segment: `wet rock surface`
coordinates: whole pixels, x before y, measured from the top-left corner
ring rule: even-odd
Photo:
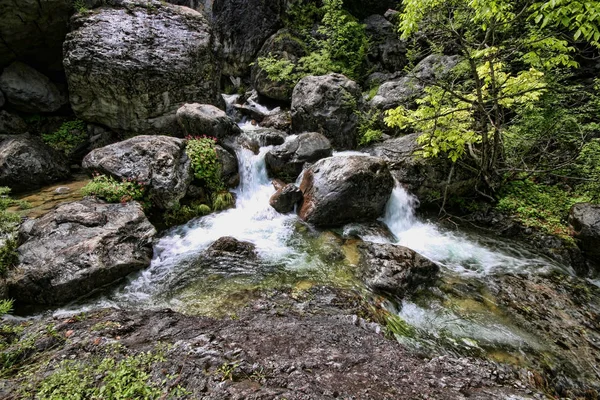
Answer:
[[[231,136],[237,136],[241,134],[241,130],[233,120],[225,112],[214,106],[209,104],[195,104],[186,104],[177,110],[177,119],[184,131],[186,135],[195,136],[211,136],[216,138],[221,141]]]
[[[312,163],[324,158],[331,156],[333,151],[330,141],[324,135],[314,132],[300,134],[290,138],[283,144],[271,150],[266,154],[265,159],[269,174],[275,178],[288,182],[294,182],[300,174],[307,163]]]
[[[23,135],[14,135],[0,136],[0,186],[9,186],[15,192],[22,192],[63,180],[68,179],[70,175],[70,171],[63,156],[42,142],[40,138],[27,134]]]
[[[574,204],[570,211],[569,218],[569,225],[573,228],[575,237],[578,240],[583,251],[598,264],[598,272],[600,272],[600,205],[587,203]]]
[[[361,278],[369,288],[377,292],[391,295],[398,298],[402,298],[415,291],[421,286],[431,285],[436,279],[440,268],[436,264],[412,250],[402,246],[387,244],[364,243],[358,246],[362,254],[361,265]]]
[[[250,258],[256,258],[257,256],[255,249],[255,245],[249,242],[244,241],[240,241],[230,236],[226,236],[218,239],[209,246],[206,252],[214,256],[219,256],[225,253],[233,254]]]
[[[212,33],[208,22],[202,14],[187,7],[174,6],[158,1],[124,0],[116,3],[115,7],[100,7],[92,12],[78,15],[72,21],[73,29],[68,35],[64,45],[64,65],[69,87],[71,105],[78,118],[116,130],[140,134],[144,133],[177,135],[179,128],[175,115],[176,110],[186,103],[204,103],[220,105],[219,84],[220,72],[214,55]]]
[[[176,206],[180,199],[184,197],[193,177],[191,169],[191,162],[185,151],[185,140],[164,136],[147,136],[143,135],[94,150],[84,158],[82,166],[89,171],[111,175],[119,179],[133,180],[146,186],[149,194],[154,205],[163,209],[168,209]]]
[[[269,204],[277,211],[281,213],[288,213],[294,211],[296,204],[302,201],[303,197],[302,191],[298,187],[293,184],[288,184],[278,189],[274,195],[270,199]]]
[[[321,76],[308,76],[299,81],[293,91],[291,108],[292,118],[292,129],[294,133],[311,132],[319,132],[328,138],[335,149],[350,149],[355,147],[357,139],[358,118],[355,111],[362,107],[362,93],[357,83],[340,74],[330,74]]]
[[[381,158],[362,156],[348,156],[346,157],[332,157],[320,160],[304,171],[303,177],[300,188],[304,195],[304,199],[298,213],[301,219],[309,223],[319,226],[332,226],[341,225],[352,222],[359,222],[373,220],[382,215],[393,188],[393,179],[385,162]]]
[[[378,332],[378,326],[357,316],[358,309],[355,297],[350,293],[323,287],[314,287],[298,296],[291,296],[291,292],[276,292],[256,300],[233,319],[216,320],[203,317],[185,316],[168,310],[135,312],[107,309],[87,314],[83,317],[47,319],[31,324],[24,334],[39,330],[49,324],[54,327],[60,339],[40,338],[52,343],[37,351],[52,361],[67,358],[83,360],[108,354],[110,346],[122,345],[121,355],[139,354],[143,351],[155,351],[157,343],[169,344],[163,360],[147,367],[152,381],[161,382],[168,373],[177,376],[177,383],[187,390],[191,399],[285,399],[304,400],[341,398],[380,399],[402,398],[461,399],[537,398],[513,369],[493,363],[467,358],[437,357],[429,360],[416,357]],[[4,397],[9,397],[22,387],[24,377],[3,378],[0,390]],[[45,374],[52,372],[56,362],[50,362],[45,369]]]
[[[146,218],[141,206],[135,202],[123,204],[108,204],[91,199],[86,199],[62,205],[53,211],[38,219],[29,220],[22,225],[19,232],[19,265],[8,273],[9,296],[21,304],[63,304],[123,278],[132,272],[148,266],[152,255],[152,241],[156,231]]]
[[[221,176],[226,186],[232,188],[238,185],[240,180],[239,175],[239,167],[237,157],[224,148],[216,144],[215,148],[217,152],[218,161],[221,166]]]

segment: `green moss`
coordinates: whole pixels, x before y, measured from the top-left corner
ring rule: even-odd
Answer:
[[[80,120],[74,120],[72,121],[64,122],[58,130],[50,134],[41,135],[44,142],[56,150],[68,155],[75,149],[86,141],[87,137],[86,127],[84,122]]]
[[[193,204],[180,206],[173,209],[167,211],[163,216],[164,223],[168,226],[174,226],[183,224],[193,219],[210,214],[212,212],[211,208],[207,205],[202,203],[191,203]]]

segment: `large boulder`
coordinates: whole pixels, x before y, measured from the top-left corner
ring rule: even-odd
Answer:
[[[357,142],[358,118],[355,111],[362,107],[362,96],[360,88],[357,83],[340,74],[331,74],[322,76],[309,76],[302,79],[294,88],[291,107],[292,113],[292,132],[319,132],[326,136],[331,142],[335,149],[349,149],[355,147]]]
[[[422,205],[428,205],[434,203],[442,198],[445,190],[449,196],[460,196],[471,192],[475,182],[472,175],[456,165],[451,181],[448,185],[448,178],[452,165],[449,159],[443,157],[431,158],[424,158],[413,155],[421,146],[416,142],[419,134],[415,133],[383,141],[363,150],[373,156],[382,158],[387,161],[392,174],[396,180],[412,193],[416,195]]]
[[[167,4],[156,0],[123,0],[118,7],[102,7],[90,13],[80,14],[73,18],[73,31],[68,34],[64,46],[64,65],[69,87],[71,104],[74,112],[81,119],[127,133],[176,135],[180,129],[176,121],[175,113],[183,104],[196,102],[221,105],[222,99],[219,94],[220,71],[213,50],[213,40],[210,25],[202,14],[189,8]]]
[[[84,158],[82,166],[90,171],[109,175],[121,179],[133,180],[143,184],[147,187],[153,204],[158,208],[167,209],[177,206],[180,199],[184,197],[193,176],[191,169],[191,162],[186,153],[186,140],[164,136],[147,136],[143,135],[94,150]]]
[[[152,241],[156,231],[147,219],[139,203],[133,202],[122,204],[108,204],[90,199],[85,199],[78,202],[64,204],[40,218],[26,221],[21,227],[19,234],[20,245],[18,249],[19,265],[8,273],[9,296],[20,303],[33,304],[63,304],[125,277],[130,273],[148,266],[152,257]]]
[[[226,187],[236,187],[239,183],[239,166],[238,162],[237,157],[224,148],[218,145],[215,146],[217,154],[218,161],[221,167],[221,177]]]
[[[332,149],[331,144],[327,138],[320,133],[310,132],[288,138],[285,143],[270,150],[265,156],[265,160],[268,172],[275,178],[288,182],[294,182],[302,171],[306,163],[311,163],[332,155]]]
[[[296,204],[303,200],[303,195],[300,189],[296,185],[292,184],[288,184],[278,189],[274,195],[270,198],[269,202],[272,207],[280,213],[289,213],[294,211]]]
[[[29,60],[36,65],[44,65],[54,69],[61,69],[62,49],[62,44],[67,33],[70,15],[73,9],[73,0],[1,0],[0,5],[0,69],[17,59]]]
[[[337,226],[352,222],[359,222],[373,220],[381,216],[392,191],[394,183],[386,163],[382,159],[368,156],[348,156],[346,157],[332,157],[320,160],[304,171],[300,188],[304,195],[304,199],[299,210],[299,216],[307,222],[319,226]]]
[[[359,247],[361,256],[359,270],[359,275],[368,287],[377,292],[388,294],[401,298],[413,292],[420,286],[432,284],[435,280],[439,271],[439,266],[419,254],[408,248],[399,245],[370,243],[364,242]]]
[[[210,104],[200,104],[195,103],[182,105],[177,111],[177,119],[184,131],[186,135],[195,136],[205,135],[214,137],[221,141],[230,136],[236,136],[240,134],[241,130],[234,120],[227,115],[224,111]]]
[[[305,46],[302,41],[294,36],[286,29],[282,29],[268,39],[263,46],[258,54],[258,57],[273,57],[279,60],[283,60],[294,64],[306,53]],[[269,77],[266,71],[259,66],[257,61],[252,70],[252,78],[253,86],[260,95],[273,99],[289,103],[291,98],[294,87],[293,79],[273,80]]]
[[[399,39],[396,25],[387,20],[383,15],[376,14],[370,16],[364,20],[367,34],[370,38],[371,46],[369,47],[368,60],[374,66],[376,70],[392,72],[401,71],[408,63],[406,44]]]
[[[31,113],[44,113],[57,111],[62,105],[67,103],[67,99],[49,79],[49,78],[25,64],[20,62],[15,62],[6,67],[0,76],[0,89],[5,95],[8,103],[20,111]]]
[[[425,87],[435,81],[443,78],[459,63],[459,56],[449,56],[433,54],[420,61],[407,76],[402,77],[383,83],[369,104],[373,108],[384,111],[402,105],[410,108],[415,106],[415,100],[421,96]]]
[[[212,20],[220,45],[221,56],[223,61],[223,74],[227,76],[242,76],[247,75],[250,69],[249,65],[254,61],[258,52],[267,38],[274,34],[283,25],[282,18],[291,0],[214,0],[212,7]]]
[[[26,191],[70,178],[70,172],[65,158],[44,143],[37,137],[25,134],[23,135],[10,135],[0,136],[0,186],[8,186],[15,192]]]
[[[582,250],[592,259],[600,264],[600,204],[578,203],[571,208],[569,215],[569,223],[573,230],[575,238],[577,239]]]
[[[26,123],[21,117],[16,114],[8,112],[5,110],[0,110],[0,135],[7,135],[22,134],[27,132],[28,128]]]

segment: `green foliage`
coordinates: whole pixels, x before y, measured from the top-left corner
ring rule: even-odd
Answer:
[[[213,211],[220,211],[229,208],[234,205],[234,199],[231,193],[226,191],[222,191],[217,193],[213,193],[212,198],[212,205]]]
[[[12,236],[4,239],[4,243],[0,246],[0,277],[5,275],[8,270],[18,264],[18,255],[17,250],[18,244],[16,238]]]
[[[70,154],[75,149],[86,141],[87,138],[86,127],[84,122],[80,120],[74,120],[63,123],[58,130],[50,134],[41,135],[44,142],[55,149],[64,153],[65,154]]]
[[[80,13],[87,13],[88,9],[86,5],[85,0],[74,0],[73,2],[73,6],[76,11]]]
[[[174,226],[183,224],[195,218],[207,215],[211,213],[212,211],[208,205],[200,203],[192,203],[194,204],[180,206],[166,212],[163,217],[164,221],[167,226]]]
[[[152,381],[150,372],[153,366],[164,361],[164,354],[160,352],[143,352],[136,355],[126,356],[119,360],[112,356],[107,356],[101,359],[93,358],[84,362],[71,360],[62,361],[53,373],[42,380],[36,394],[36,399],[42,400],[77,399],[108,399],[112,400],[123,399],[148,399],[169,398],[182,394],[181,388],[177,386],[172,386],[166,381],[158,383]],[[161,386],[167,386],[164,391]]]
[[[566,221],[570,207],[576,203],[590,201],[588,196],[578,196],[568,190],[555,185],[549,185],[538,183],[527,179],[520,181],[513,181],[503,187],[496,208],[500,211],[510,214],[525,226],[537,228],[546,233],[556,235],[567,240],[572,240]]]
[[[597,47],[600,47],[600,1],[557,0],[536,2],[532,7],[534,11],[531,16],[535,21],[543,27],[547,26],[562,27],[572,32],[575,40],[582,39],[592,43]]]
[[[300,58],[296,64],[286,59],[280,59],[270,54],[266,57],[259,57],[257,61],[259,67],[264,70],[272,81],[294,84],[304,77],[310,75],[322,75],[332,72],[341,73],[353,79],[359,79],[362,75],[369,44],[364,25],[360,24],[355,18],[342,8],[343,0],[324,0],[322,8],[318,8],[313,4],[301,5],[291,10],[291,17],[288,21],[290,28],[305,37],[306,46],[309,50],[308,55]],[[317,30],[318,36],[314,39],[309,29],[315,17],[321,17],[321,21]],[[302,14],[297,10],[304,10],[305,8],[309,9]]]
[[[13,301],[12,300],[8,300],[4,299],[6,300],[0,300],[0,317],[10,313],[12,309],[13,305]]]
[[[234,362],[232,363],[223,363],[215,372],[216,375],[220,376],[222,382],[227,380],[232,381],[236,378],[235,377],[236,370],[239,366],[239,362]]]
[[[151,204],[146,187],[141,183],[136,182],[132,180],[125,180],[119,181],[112,177],[104,175],[96,175],[86,186],[81,189],[84,196],[95,196],[104,200],[110,203],[122,203],[130,201],[137,201],[141,203],[145,209],[149,209]]]
[[[578,176],[584,177],[577,189],[580,194],[589,196],[591,201],[598,203],[600,203],[600,139],[594,139],[585,145],[577,159],[574,168]]]
[[[203,186],[212,192],[217,192],[224,189],[224,185],[221,176],[221,166],[218,160],[217,152],[215,147],[216,143],[216,139],[209,137],[188,137],[186,152],[191,161],[195,178],[201,182]]]
[[[4,275],[8,269],[14,267],[18,262],[18,255],[16,250],[18,246],[16,235],[18,227],[21,221],[20,216],[16,213],[7,210],[8,207],[18,205],[23,208],[28,205],[26,203],[11,199],[9,196],[10,192],[10,188],[6,187],[0,187],[0,276]]]
[[[357,111],[359,118],[359,128],[358,126],[359,141],[358,142],[359,146],[365,146],[373,142],[380,140],[383,134],[382,130],[378,128],[379,121],[379,117],[377,112],[372,112],[364,113]]]

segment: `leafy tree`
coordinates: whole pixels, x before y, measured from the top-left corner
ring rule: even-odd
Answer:
[[[567,0],[552,0],[544,2],[497,0],[406,0],[400,19],[400,32],[405,39],[416,36],[428,38],[433,51],[459,53],[463,59],[447,79],[439,81],[426,89],[424,97],[420,99],[416,110],[399,107],[388,112],[386,123],[392,127],[413,129],[422,132],[418,142],[423,146],[419,154],[424,157],[435,157],[443,154],[479,176],[478,192],[494,192],[502,178],[502,169],[508,166],[505,151],[506,133],[516,115],[532,109],[554,88],[549,83],[561,72],[577,66],[573,58],[575,47],[572,40],[584,39],[598,46],[600,14],[600,1],[582,2]]]

